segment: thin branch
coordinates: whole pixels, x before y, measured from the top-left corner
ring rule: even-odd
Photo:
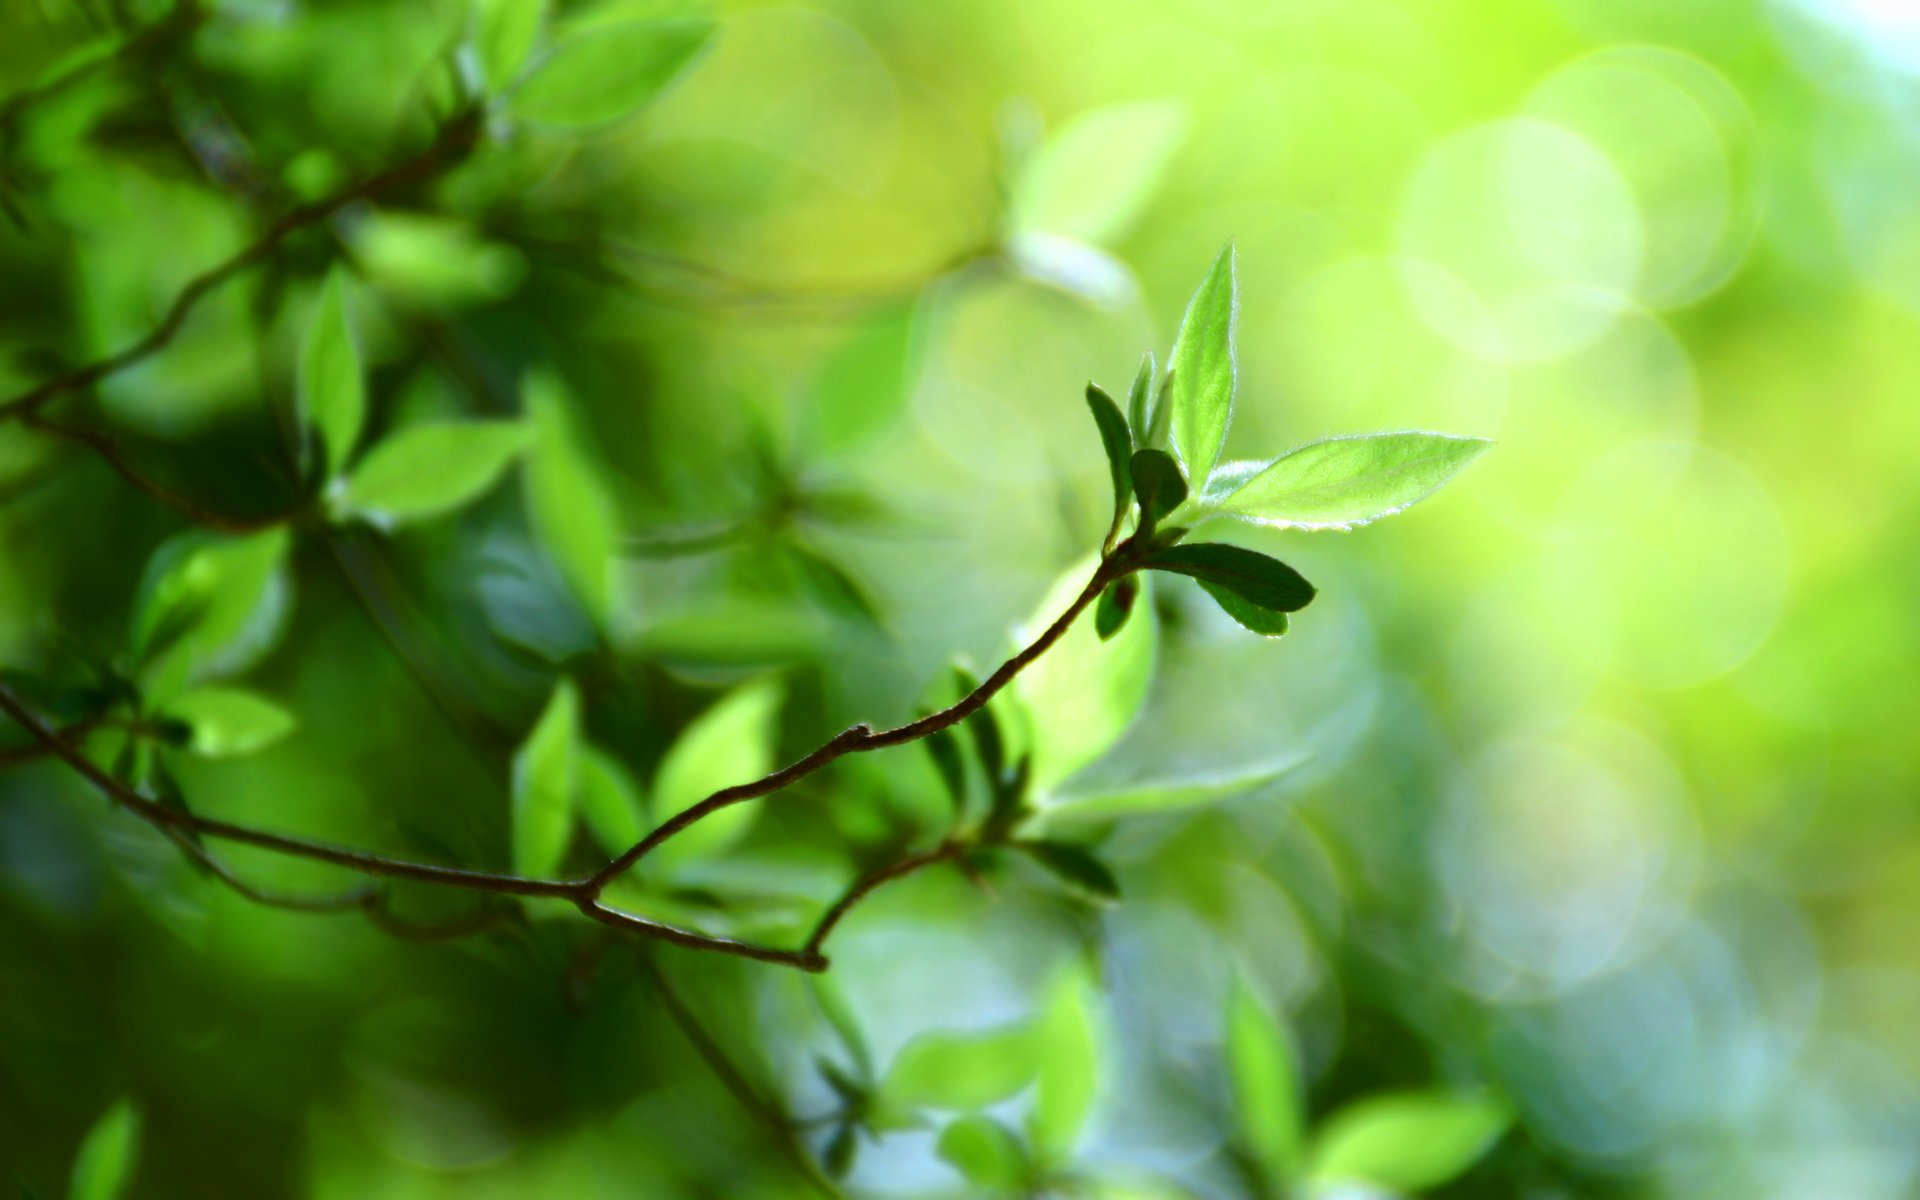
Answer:
[[[410,159],[283,215],[253,242],[188,282],[175,298],[159,324],[144,337],[123,349],[46,381],[0,405],[0,419],[16,418],[33,412],[63,394],[84,389],[159,352],[173,340],[199,303],[222,285],[267,259],[290,235],[321,222],[352,202],[369,200],[396,187],[429,179],[464,157],[478,139],[482,116],[475,110],[455,116],[427,148]]]
[[[806,943],[806,951],[819,954],[825,942],[845,915],[870,893],[885,884],[903,878],[930,866],[958,858],[965,852],[964,843],[949,840],[932,849],[915,854],[871,871],[857,879],[821,918]]]
[[[235,517],[211,509],[175,491],[138,470],[120,449],[118,439],[105,433],[77,428],[53,421],[27,409],[18,419],[29,428],[51,434],[85,447],[98,456],[135,489],[202,526],[222,533],[235,534],[250,533],[296,521],[305,509],[296,505],[280,512],[254,517]]]

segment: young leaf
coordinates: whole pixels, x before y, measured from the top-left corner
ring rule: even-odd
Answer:
[[[1412,432],[1332,438],[1309,444],[1283,456],[1252,475],[1218,502],[1218,512],[1263,524],[1314,530],[1345,530],[1399,512],[1436,490],[1493,444],[1485,439],[1428,433]]]
[[[1096,632],[1102,641],[1109,640],[1123,628],[1133,608],[1138,589],[1137,581],[1131,575],[1114,581],[1103,592],[1096,606],[1095,619]]]
[[[1048,840],[1025,840],[1015,844],[1042,867],[1079,890],[1099,900],[1113,902],[1120,898],[1119,884],[1108,867],[1087,849],[1071,843]]]
[[[569,411],[570,401],[559,381],[548,374],[529,379],[524,400],[535,431],[522,472],[530,523],[561,575],[592,620],[604,630],[617,601],[615,565],[620,536],[616,505],[596,465],[587,457]]]
[[[1132,454],[1131,437],[1125,420],[1112,398],[1095,384],[1089,383],[1086,390],[1086,398],[1099,431],[1109,464],[1114,497],[1113,526],[1117,529],[1132,493],[1132,478],[1130,461]]]
[[[1195,487],[1203,487],[1221,453],[1230,423],[1236,379],[1234,339],[1238,303],[1235,248],[1230,242],[1221,252],[1188,306],[1170,358],[1171,384],[1171,432],[1173,443]]]
[[[774,764],[776,722],[782,693],[778,680],[767,678],[742,685],[692,720],[660,764],[653,791],[654,819],[663,821],[728,786],[752,781],[767,773]],[[726,808],[693,825],[655,850],[649,860],[670,874],[691,861],[710,856],[742,835],[761,809],[758,805],[742,804]]]
[[[284,625],[290,589],[285,564],[290,541],[287,529],[278,528],[239,538],[190,533],[162,543],[148,562],[135,605],[130,640],[142,693],[151,701],[163,702],[193,680],[242,671],[270,649]]]
[[[141,1118],[128,1099],[122,1099],[109,1108],[91,1129],[82,1142],[72,1168],[69,1200],[116,1200],[126,1194],[137,1159]]]
[[[1102,245],[1126,231],[1153,192],[1184,135],[1187,117],[1181,104],[1165,101],[1143,101],[1096,109],[1079,115],[1060,129],[1030,161],[1014,185],[1010,226],[1018,232],[1041,231]]]
[[[638,788],[620,762],[603,750],[584,742],[580,744],[577,764],[576,799],[583,823],[603,849],[612,855],[624,852],[641,838],[642,799]]]
[[[1229,614],[1255,632],[1272,635],[1286,632],[1285,614],[1305,607],[1316,595],[1313,586],[1286,564],[1254,551],[1227,544],[1201,543],[1175,546],[1154,553],[1143,562],[1146,567],[1187,575],[1197,580]]]
[[[546,7],[545,0],[472,0],[470,40],[478,60],[484,81],[490,90],[498,92],[516,76],[536,43]]]
[[[201,687],[187,691],[165,704],[165,715],[185,723],[190,730],[187,745],[193,753],[212,758],[237,756],[256,752],[282,739],[296,727],[295,717],[279,705],[245,690],[222,687]]]
[[[1317,1180],[1362,1182],[1399,1192],[1416,1192],[1446,1184],[1473,1165],[1498,1141],[1512,1119],[1508,1108],[1491,1098],[1430,1091],[1370,1097],[1332,1116],[1316,1139],[1311,1173]]]
[[[499,421],[433,422],[407,427],[376,445],[350,475],[336,504],[342,513],[359,516],[384,529],[458,509],[489,490],[526,445],[531,431],[522,423]]]
[[[303,336],[299,352],[296,394],[304,429],[317,437],[319,449],[310,451],[320,476],[329,477],[341,469],[352,454],[365,421],[366,397],[359,349],[346,310],[343,270],[337,268],[328,276]]]
[[[1035,1156],[1045,1165],[1056,1166],[1070,1163],[1087,1118],[1097,1097],[1101,1046],[1095,1006],[1096,991],[1084,970],[1076,965],[1060,973],[1049,988],[1039,1020],[1040,1063],[1029,1129]]]
[[[1149,448],[1136,451],[1131,460],[1131,475],[1134,488],[1138,496],[1141,510],[1140,538],[1150,537],[1158,522],[1182,503],[1188,495],[1188,485],[1173,457],[1161,450]]]
[[[1226,1049],[1239,1138],[1274,1191],[1282,1191],[1299,1176],[1303,1163],[1304,1111],[1298,1065],[1289,1033],[1267,1009],[1244,977],[1236,977],[1229,993],[1226,1020]]]
[[[563,128],[579,128],[605,125],[623,119],[650,101],[692,62],[713,35],[714,23],[697,18],[623,22],[592,26],[564,38],[545,54],[509,100],[509,112],[518,119]]]
[[[1027,1155],[1017,1136],[1003,1124],[991,1117],[977,1113],[962,1116],[949,1123],[942,1132],[936,1147],[936,1153],[976,1187],[996,1191],[1008,1191],[1018,1188],[1028,1172]]]
[[[1155,361],[1152,352],[1148,351],[1144,356],[1129,391],[1128,423],[1134,439],[1143,447],[1149,444],[1153,418],[1151,408]]]
[[[512,773],[512,859],[516,872],[527,877],[547,877],[557,872],[572,836],[576,782],[579,774],[579,696],[571,679],[559,680],[542,715],[515,755]]]
[[[999,1102],[1019,1092],[1033,1079],[1037,1066],[1034,1028],[1023,1023],[970,1033],[931,1032],[918,1035],[901,1050],[881,1087],[882,1101],[896,1109],[924,1108],[974,1110]]]

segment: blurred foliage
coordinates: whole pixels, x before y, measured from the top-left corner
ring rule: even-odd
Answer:
[[[952,702],[1074,600],[1129,498],[1171,527],[1209,507],[1250,518],[1219,535],[1298,565],[1301,577],[1182,545],[1156,579],[1126,580],[980,715],[919,745],[854,757],[697,829],[615,885],[622,907],[720,935],[795,946],[851,880],[967,829],[1022,829],[877,890],[837,928],[827,976],[618,938],[553,900],[504,907],[411,885],[362,915],[293,913],[253,902],[5,728],[0,755],[0,1177],[32,1196],[974,1196],[1905,1197],[1920,1180],[1920,797],[1915,333],[1920,332],[1920,29],[1902,5],[1859,0],[1179,0],[368,2],[18,0],[0,9],[0,651],[6,686],[161,805],[411,858],[539,873],[590,870],[660,819],[864,720],[883,728]],[[1451,429],[1500,442],[1444,500],[1349,538],[1328,533],[1413,501],[1481,448],[1470,441],[1348,439],[1379,429]],[[221,845],[239,878],[292,897],[342,886],[335,867]]]

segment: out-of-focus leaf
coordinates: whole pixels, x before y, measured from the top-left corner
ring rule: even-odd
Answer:
[[[822,1164],[829,1176],[835,1179],[844,1178],[851,1170],[856,1158],[858,1147],[855,1126],[850,1122],[842,1122],[835,1130],[823,1151]]]
[[[544,54],[508,100],[509,111],[519,119],[566,129],[605,125],[627,117],[649,102],[692,62],[713,35],[713,22],[697,19],[670,19],[594,25],[562,38]]]
[[[1112,398],[1095,384],[1089,383],[1086,390],[1086,398],[1099,432],[1109,465],[1114,497],[1115,522],[1123,515],[1132,493],[1131,459],[1132,455],[1131,437],[1125,420]]]
[[[82,1142],[72,1167],[69,1200],[115,1200],[126,1195],[137,1163],[141,1120],[129,1099],[122,1099],[114,1104],[93,1126]]]
[[[1027,1154],[1016,1134],[994,1118],[976,1113],[957,1117],[944,1128],[936,1146],[937,1155],[954,1168],[973,1185],[985,1189],[1003,1191],[1016,1190],[1028,1173]]]
[[[662,761],[653,790],[654,820],[665,820],[724,788],[753,781],[773,768],[778,711],[782,693],[778,680],[767,678],[741,685],[690,722]],[[714,854],[742,835],[761,809],[757,804],[738,804],[722,810],[688,828],[653,851],[649,861],[670,873],[694,860]]]
[[[950,729],[939,729],[925,738],[924,743],[957,814],[965,811],[967,800],[966,774],[958,739]]]
[[[1269,526],[1309,529],[1349,529],[1399,512],[1432,493],[1493,444],[1487,439],[1417,432],[1331,438],[1309,444],[1276,459],[1218,501],[1218,512]]]
[[[836,562],[803,542],[791,539],[784,548],[802,588],[823,609],[840,619],[877,630],[885,629],[878,608],[863,586]]]
[[[340,469],[351,456],[365,422],[366,399],[360,352],[347,312],[343,269],[336,268],[326,279],[300,345],[296,394],[305,429],[319,445],[311,454],[320,475],[329,476]]]
[[[1110,869],[1088,850],[1073,843],[1042,839],[1022,841],[1016,844],[1046,870],[1083,892],[1099,900],[1111,902],[1120,899],[1120,888]]]
[[[1129,576],[1114,581],[1104,589],[1096,607],[1095,618],[1096,632],[1102,641],[1109,640],[1123,628],[1134,606],[1138,591],[1138,583],[1133,577]]]
[[[917,365],[916,308],[910,304],[888,309],[870,318],[824,360],[813,378],[805,417],[807,438],[815,454],[824,457],[840,456],[869,444],[897,419],[911,391]]]
[[[604,850],[611,854],[620,854],[639,841],[643,832],[641,827],[642,799],[639,789],[620,762],[603,750],[583,742],[580,747],[577,769],[577,802],[582,821]]]
[[[1177,545],[1157,552],[1144,561],[1148,568],[1192,576],[1234,618],[1249,629],[1269,636],[1287,632],[1286,613],[1305,607],[1315,596],[1314,587],[1284,562],[1242,547],[1215,543]]]
[[[974,1110],[999,1102],[1021,1091],[1032,1081],[1039,1065],[1034,1028],[1025,1022],[977,1032],[929,1032],[914,1038],[901,1050],[882,1085],[881,1096],[886,1105],[907,1110],[920,1108]]]
[[[1214,779],[1148,782],[1118,789],[1057,797],[1057,803],[1043,810],[1047,828],[1064,827],[1142,814],[1175,811],[1209,805],[1256,791],[1297,767],[1300,760],[1291,758],[1279,764]]]
[[[1327,1181],[1355,1181],[1403,1192],[1417,1192],[1449,1182],[1474,1164],[1498,1141],[1512,1119],[1508,1107],[1489,1097],[1428,1091],[1369,1097],[1331,1116],[1315,1140],[1310,1171],[1316,1179]]]
[[[1304,1107],[1298,1063],[1288,1031],[1263,1004],[1246,978],[1236,976],[1229,992],[1226,1013],[1226,1055],[1235,1106],[1235,1127],[1242,1145],[1257,1164],[1271,1187],[1281,1191],[1300,1175],[1303,1165]]]
[[[822,1016],[833,1030],[863,1079],[870,1081],[873,1075],[873,1063],[869,1046],[843,987],[834,975],[809,975],[808,982],[809,990]]]
[[[1236,378],[1234,337],[1238,306],[1235,247],[1229,242],[1190,301],[1170,357],[1171,387],[1171,437],[1193,487],[1202,489],[1220,455],[1231,420]]]
[[[1139,537],[1151,537],[1160,520],[1180,505],[1188,495],[1188,485],[1173,457],[1160,449],[1146,448],[1133,453],[1130,472],[1134,489],[1138,496],[1141,510]]]
[[[512,81],[526,61],[538,38],[547,5],[545,0],[473,0],[470,15],[470,38],[485,82],[490,90],[499,91]]]
[[[383,528],[446,513],[466,505],[491,488],[528,442],[530,430],[522,423],[501,421],[431,422],[408,427],[376,444],[348,478],[337,503],[340,512],[359,516]]]
[[[571,679],[560,679],[539,719],[514,756],[512,776],[512,857],[515,871],[531,878],[552,876],[560,866],[573,833],[574,803],[580,762],[579,695]]]
[[[148,562],[135,604],[130,641],[143,694],[152,702],[164,702],[191,681],[242,671],[270,648],[284,624],[290,589],[284,565],[290,537],[284,528],[236,538],[190,533],[162,543]]]
[[[1152,194],[1185,133],[1186,113],[1178,102],[1142,101],[1096,109],[1077,116],[1046,142],[1022,172],[1013,189],[1011,225],[1018,231],[1040,231],[1072,237],[1094,244],[1105,244],[1126,231]]]
[[[569,400],[559,380],[549,375],[538,375],[526,382],[525,403],[535,431],[523,467],[529,519],[538,537],[583,608],[603,631],[616,604],[616,557],[621,538],[615,503],[596,465],[584,452],[569,409]]]
[[[452,218],[411,213],[381,212],[369,215],[354,224],[352,236],[358,266],[368,280],[412,306],[437,309],[457,309],[504,298],[511,294],[525,274],[526,263],[519,249],[487,240],[467,222]]]
[[[1129,390],[1128,419],[1133,441],[1142,448],[1146,447],[1152,430],[1153,418],[1151,407],[1155,362],[1153,354],[1149,351],[1144,356]]]
[[[1101,1032],[1096,1009],[1097,991],[1085,970],[1077,964],[1061,972],[1048,989],[1037,1027],[1040,1060],[1029,1130],[1035,1157],[1048,1166],[1070,1163],[1098,1094],[1100,1061],[1102,1056]]]
[[[1015,232],[1006,248],[1006,257],[1024,278],[1060,291],[1100,309],[1117,309],[1138,295],[1139,288],[1130,268],[1105,250],[1074,238],[1036,231]]]
[[[190,730],[188,746],[193,752],[208,757],[228,757],[254,753],[282,739],[297,727],[294,716],[279,705],[248,691],[225,687],[198,687],[179,695],[165,705],[165,715],[186,723]]]
[[[1032,786],[1043,794],[1111,749],[1144,702],[1152,678],[1158,633],[1144,579],[1135,616],[1110,640],[1102,641],[1092,621],[1078,619],[1049,651],[1018,676],[1009,690],[1025,713],[1032,732]],[[1035,636],[1063,612],[1082,589],[1094,566],[1089,560],[1068,569],[1040,604],[1022,637]]]

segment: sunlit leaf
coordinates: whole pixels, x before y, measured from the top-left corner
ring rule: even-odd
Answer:
[[[826,457],[844,454],[870,444],[898,418],[911,391],[916,368],[917,337],[914,305],[904,305],[885,310],[870,318],[825,359],[813,377],[806,414],[807,437],[817,454]]]
[[[253,753],[277,742],[293,731],[297,723],[291,713],[273,702],[245,690],[223,687],[202,687],[189,690],[170,701],[164,709],[167,716],[184,722],[190,730],[188,748],[205,757],[228,757]]]
[[[296,395],[304,426],[318,447],[311,450],[320,474],[329,476],[343,467],[354,451],[366,418],[366,396],[360,353],[347,311],[343,270],[337,269],[327,276],[300,345]]]
[[[1016,1134],[994,1118],[978,1113],[960,1116],[943,1128],[935,1152],[972,1184],[980,1188],[1005,1191],[1017,1188],[1028,1172],[1027,1155]]]
[[[557,872],[573,835],[574,799],[579,773],[580,720],[578,692],[570,679],[560,679],[534,728],[514,756],[512,778],[512,859],[516,872],[529,877],[549,877]]]
[[[1277,765],[1228,774],[1220,777],[1191,780],[1148,781],[1124,787],[1056,796],[1056,803],[1044,810],[1044,826],[1065,828],[1140,814],[1176,811],[1210,805],[1255,792],[1296,768],[1301,760],[1290,757]]]
[[[1035,1157],[1052,1166],[1070,1162],[1097,1097],[1103,1046],[1096,1007],[1098,992],[1088,973],[1077,964],[1059,973],[1046,993],[1037,1028],[1040,1062],[1029,1126]]]
[[[577,765],[576,798],[581,819],[596,841],[610,854],[621,853],[639,841],[642,835],[641,818],[643,807],[640,791],[624,767],[610,754],[590,744],[581,743]]]
[[[652,797],[654,820],[664,820],[727,787],[756,780],[773,768],[778,712],[782,694],[778,681],[769,677],[743,685],[713,704],[688,725],[661,762]],[[761,810],[758,804],[737,804],[698,822],[654,851],[649,861],[669,873],[692,861],[710,856],[742,835]]]
[[[149,560],[136,599],[130,633],[131,648],[144,694],[151,701],[165,701],[190,682],[242,671],[270,649],[284,626],[290,592],[285,562],[291,539],[283,527],[243,537],[223,537],[199,533],[184,534],[160,545]]]
[[[1238,622],[1255,632],[1268,635],[1284,634],[1288,627],[1286,614],[1306,606],[1316,594],[1313,586],[1285,563],[1254,551],[1227,544],[1197,543],[1173,546],[1157,552],[1145,560],[1146,567],[1191,576]]]
[[[576,128],[604,125],[628,117],[650,101],[692,62],[713,35],[713,22],[697,19],[671,19],[594,25],[562,38],[533,65],[531,72],[509,98],[509,111],[521,120],[559,127]]]
[[[1305,1112],[1299,1068],[1289,1031],[1263,1004],[1246,978],[1236,977],[1229,993],[1226,1017],[1227,1066],[1235,1105],[1235,1125],[1241,1144],[1257,1163],[1271,1186],[1284,1189],[1302,1170]]]
[[[1041,839],[1017,842],[1018,848],[1051,873],[1093,898],[1105,901],[1117,901],[1120,897],[1120,888],[1110,869],[1090,851],[1073,843]]]
[[[350,475],[337,502],[339,511],[361,517],[384,528],[446,513],[463,506],[490,489],[527,443],[531,431],[522,423],[498,421],[424,423],[410,426],[376,444]]]
[[[1181,104],[1165,101],[1143,101],[1096,109],[1077,116],[1050,138],[1023,170],[1013,189],[1011,224],[1017,230],[1059,234],[1102,245],[1126,231],[1150,198],[1186,131],[1186,114]]]
[[[616,559],[620,538],[616,505],[596,463],[586,454],[569,409],[570,401],[558,380],[547,374],[528,379],[524,400],[535,431],[522,470],[530,522],[558,570],[589,616],[603,629],[616,605]]]
[[[1270,463],[1217,502],[1219,512],[1267,525],[1308,529],[1346,529],[1400,512],[1440,487],[1493,444],[1485,439],[1428,433],[1408,432],[1333,438],[1308,444]]]
[[[1132,493],[1131,459],[1132,455],[1131,437],[1125,420],[1112,398],[1095,384],[1089,383],[1086,390],[1086,399],[1098,429],[1109,465],[1114,498],[1115,521],[1123,515]]]
[[[1193,487],[1203,488],[1222,451],[1230,424],[1236,384],[1235,331],[1238,304],[1235,247],[1230,243],[1219,255],[1209,273],[1191,299],[1170,356],[1171,386],[1171,437]]]
[[[72,1167],[69,1200],[117,1200],[125,1195],[134,1175],[138,1154],[141,1120],[130,1100],[122,1099],[114,1104],[92,1127],[82,1142]]]
[[[497,91],[513,80],[526,61],[536,43],[547,6],[545,0],[472,0],[470,19],[470,38],[488,89]]]
[[[1021,1023],[977,1032],[929,1032],[916,1037],[900,1051],[882,1085],[881,1096],[886,1103],[897,1108],[978,1109],[1007,1098],[1024,1089],[1033,1079],[1038,1067],[1034,1028]]]
[[[1138,295],[1138,285],[1127,265],[1103,249],[1072,237],[1036,231],[1016,232],[1009,240],[1005,250],[1007,260],[1024,278],[1066,294],[1100,309],[1117,309]]]
[[[1508,1107],[1489,1097],[1429,1091],[1369,1097],[1333,1115],[1316,1137],[1310,1170],[1315,1178],[1328,1181],[1357,1181],[1398,1191],[1415,1192],[1445,1184],[1471,1167],[1498,1141],[1512,1119]]]

